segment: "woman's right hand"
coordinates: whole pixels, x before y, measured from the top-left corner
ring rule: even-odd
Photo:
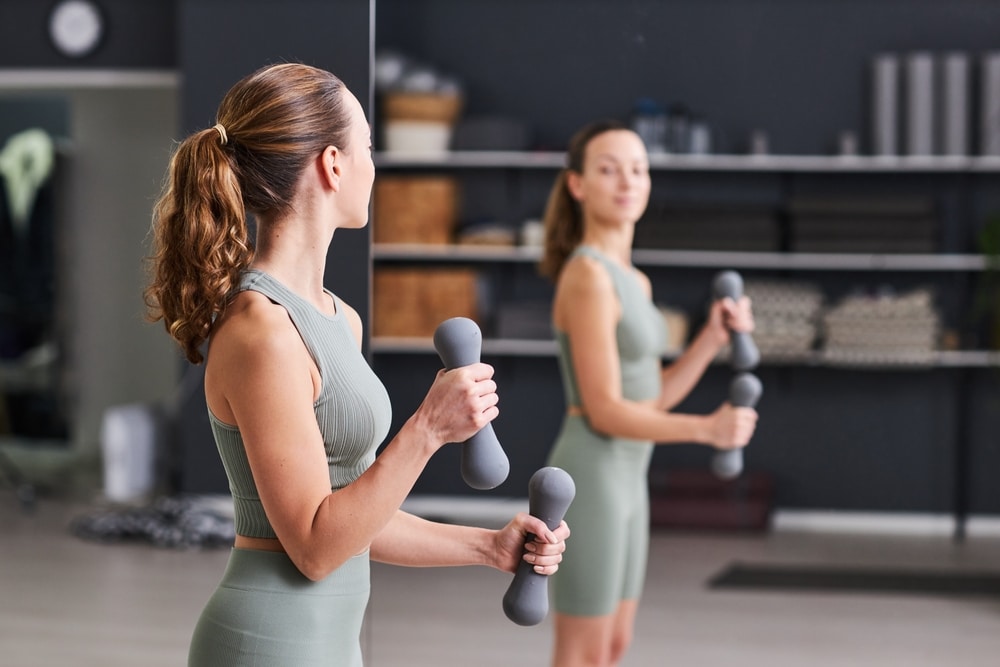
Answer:
[[[449,370],[442,370],[437,373],[435,380],[414,416],[427,429],[434,440],[441,444],[465,441],[484,427],[499,415],[497,386],[493,379],[494,368],[482,362]]]
[[[710,428],[710,445],[719,449],[735,449],[747,446],[755,430],[758,417],[756,410],[749,407],[736,407],[726,401],[714,412],[709,416]]]

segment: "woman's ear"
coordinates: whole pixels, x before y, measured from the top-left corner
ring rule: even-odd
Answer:
[[[582,201],[583,197],[582,186],[582,175],[578,172],[570,170],[566,170],[566,186],[571,196],[578,201]]]
[[[342,161],[340,152],[335,146],[327,146],[323,151],[320,157],[320,165],[321,177],[326,185],[335,191],[339,191],[339,186],[341,175],[341,165]]]

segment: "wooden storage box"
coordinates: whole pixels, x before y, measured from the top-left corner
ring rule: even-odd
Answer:
[[[373,237],[375,243],[412,243],[445,244],[451,242],[458,215],[458,186],[455,178],[443,176],[379,176],[375,181],[373,209]]]
[[[407,92],[387,93],[383,100],[383,116],[390,121],[402,120],[410,121],[439,122],[450,126],[456,123],[462,108],[462,99],[460,95],[450,94]]]
[[[475,320],[477,315],[476,273],[472,269],[456,268],[399,268],[381,267],[374,270],[373,297],[373,335],[396,337],[431,337],[439,324],[446,319],[453,317],[465,317]]]

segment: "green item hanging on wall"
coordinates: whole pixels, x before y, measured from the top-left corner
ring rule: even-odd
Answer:
[[[54,144],[48,133],[41,129],[31,128],[10,136],[0,153],[0,171],[5,183],[11,219],[19,235],[26,236],[31,215],[38,191],[45,183],[51,174],[54,166]]]

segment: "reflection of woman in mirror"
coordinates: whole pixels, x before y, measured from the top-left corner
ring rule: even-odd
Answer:
[[[226,572],[199,619],[189,653],[190,666],[301,667],[332,664],[355,667],[361,664],[360,633],[369,593],[369,559],[407,566],[485,565],[512,573],[522,559],[546,576],[557,569],[569,530],[564,524],[551,532],[541,520],[521,512],[499,531],[434,523],[400,511],[400,506],[432,455],[447,442],[463,442],[498,415],[493,368],[480,363],[437,374],[422,404],[375,459],[391,421],[389,396],[361,354],[362,322],[355,310],[324,288],[324,267],[335,230],[365,227],[374,177],[369,124],[356,97],[333,74],[304,65],[286,64],[265,68],[238,82],[222,100],[215,126],[195,133],[180,144],[171,164],[168,188],[156,207],[154,275],[146,298],[191,362],[205,361],[205,388],[210,423],[233,491],[237,537]],[[251,247],[245,211],[253,211],[257,221],[256,247]]]
[[[555,617],[554,666],[618,665],[630,644],[645,573],[649,536],[648,467],[654,443],[699,443],[722,449],[741,447],[749,441],[757,420],[756,411],[724,403],[710,415],[677,414],[670,411],[690,393],[712,361],[729,340],[728,327],[747,332],[754,326],[748,300],[719,300],[712,304],[707,323],[677,360],[665,367],[661,360],[667,341],[664,319],[652,302],[650,280],[631,264],[634,227],[647,206],[650,190],[648,158],[641,138],[615,121],[589,125],[576,134],[569,147],[566,166],[553,188],[545,218],[546,236],[541,272],[556,282],[552,314],[568,406],[563,425],[548,461],[572,474],[578,492],[565,517],[573,529],[573,546],[553,580]]]

